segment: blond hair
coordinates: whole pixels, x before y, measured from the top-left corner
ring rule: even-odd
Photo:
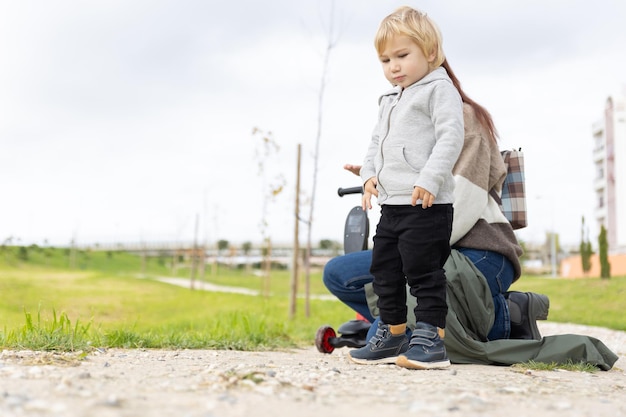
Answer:
[[[435,22],[424,13],[420,11],[407,6],[404,6],[397,9],[382,21],[376,34],[374,42],[375,47],[379,55],[380,55],[386,46],[387,42],[392,38],[399,35],[407,36],[413,40],[427,57],[434,54],[435,60],[431,63],[432,67],[439,67],[445,59],[442,46],[442,36],[440,31]]]

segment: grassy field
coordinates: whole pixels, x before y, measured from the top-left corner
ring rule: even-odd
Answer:
[[[550,321],[575,323],[609,328],[619,330],[626,331],[626,318],[624,314],[624,306],[626,306],[626,277],[613,277],[607,280],[596,278],[574,279],[566,279],[529,276],[522,276],[510,289],[516,291],[529,291],[546,294],[550,297],[550,308],[549,317]]]
[[[339,301],[310,299],[310,315],[306,318],[303,298],[298,299],[296,315],[292,320],[289,316],[290,271],[272,271],[269,297],[207,292],[161,283],[153,278],[172,275],[171,265],[163,259],[153,258],[144,263],[137,255],[96,251],[76,254],[72,269],[68,250],[29,248],[27,252],[14,247],[3,247],[0,257],[0,348],[79,350],[94,347],[206,348],[249,350],[311,345],[316,331],[322,324],[338,325],[354,317],[353,313]],[[626,277],[618,277],[607,280],[592,279],[570,280],[536,277],[523,277],[511,289],[546,293],[551,299],[550,320],[577,323],[626,330],[626,321],[622,313],[626,292]],[[250,272],[219,267],[216,271],[207,270],[205,280],[213,283],[261,290],[264,285],[260,277]],[[316,270],[311,277],[311,295],[328,295],[321,281],[321,272]],[[177,268],[177,276],[189,278],[189,268]],[[303,282],[298,283],[303,294]]]

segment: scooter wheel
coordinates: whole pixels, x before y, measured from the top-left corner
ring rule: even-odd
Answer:
[[[315,344],[319,352],[324,353],[330,354],[334,351],[335,347],[331,344],[330,339],[336,337],[336,331],[331,327],[327,325],[320,327],[317,331],[315,339]]]

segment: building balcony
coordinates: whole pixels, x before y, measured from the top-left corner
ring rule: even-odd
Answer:
[[[602,119],[597,121],[592,124],[592,133],[594,136],[601,135],[603,135],[602,134],[604,130],[604,119]]]
[[[594,191],[599,192],[597,191],[603,190],[607,188],[607,181],[606,177],[601,177],[603,178],[598,178],[594,179],[593,183],[593,187]]]
[[[598,163],[596,162],[604,161],[606,158],[606,149],[603,147],[599,148],[594,148],[593,153],[593,162]]]

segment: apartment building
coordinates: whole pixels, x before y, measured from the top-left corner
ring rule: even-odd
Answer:
[[[626,87],[623,92],[607,98],[604,111],[604,117],[594,123],[592,127],[594,144],[593,159],[595,170],[594,188],[596,199],[596,205],[594,211],[599,232],[601,224],[606,228],[610,254],[626,253]]]

